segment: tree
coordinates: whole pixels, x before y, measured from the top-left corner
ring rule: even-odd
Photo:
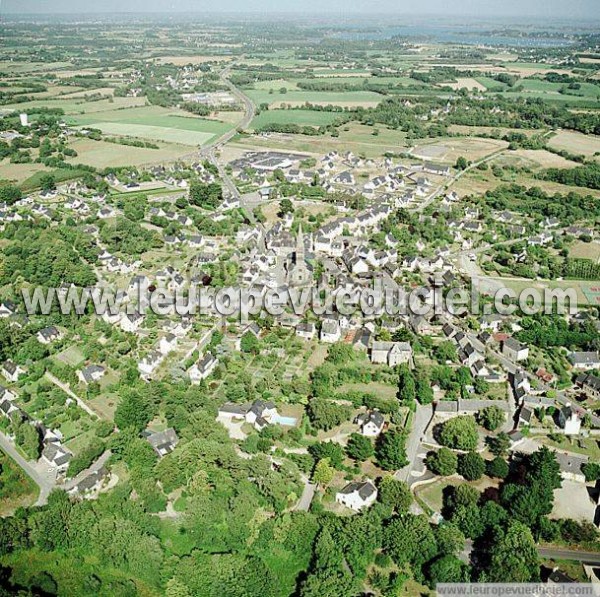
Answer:
[[[456,449],[465,450],[473,450],[477,447],[478,441],[478,435],[477,426],[474,418],[470,414],[453,418],[443,424],[440,433],[440,443],[445,446]]]
[[[401,468],[408,463],[406,455],[405,444],[406,437],[401,431],[395,429],[385,432],[379,436],[376,451],[378,465],[385,470],[396,470]]]
[[[22,198],[22,193],[20,188],[14,185],[10,184],[4,184],[0,186],[0,203],[5,203],[11,206]]]
[[[346,564],[339,547],[333,539],[329,530],[325,527],[321,531],[315,543],[314,554],[307,577],[300,587],[299,596],[304,597],[343,597],[356,594],[357,590],[356,582]]]
[[[321,429],[327,431],[335,427],[348,419],[350,415],[348,407],[335,403],[323,398],[313,398],[309,403],[307,409],[308,416],[313,426],[317,429]]]
[[[41,175],[39,180],[40,186],[42,191],[47,192],[52,191],[56,189],[56,185],[54,176],[48,173]]]
[[[498,529],[492,543],[490,551],[490,565],[488,571],[489,582],[508,582],[523,583],[536,581],[539,577],[539,558],[535,542],[530,530],[523,523],[516,521],[511,521],[505,532]]]
[[[331,482],[333,478],[335,473],[335,469],[331,466],[328,457],[318,461],[315,467],[312,478],[314,482],[318,485],[322,487],[326,487]]]
[[[192,205],[212,210],[219,206],[223,199],[222,188],[220,184],[216,183],[203,183],[199,181],[195,181],[191,183],[189,191],[189,200]]]
[[[485,460],[477,453],[472,451],[465,454],[461,454],[459,457],[457,470],[459,474],[463,476],[466,480],[471,481],[477,480],[481,478],[485,471]]]
[[[398,390],[398,399],[405,405],[411,405],[414,401],[416,397],[416,386],[414,377],[407,365],[401,365],[399,373]]]
[[[469,573],[468,566],[454,555],[445,555],[431,562],[427,570],[426,575],[430,582],[430,586],[434,587],[439,583],[456,583],[467,582],[469,579]]]
[[[455,345],[450,341],[444,341],[439,344],[434,350],[434,354],[436,358],[440,363],[444,364],[448,361],[455,362],[457,361],[457,353]]]
[[[587,462],[582,465],[581,469],[585,477],[586,482],[596,481],[596,480],[600,479],[600,464],[596,462]]]
[[[407,513],[412,501],[412,495],[407,483],[394,478],[391,474],[381,478],[378,489],[379,490],[378,497],[380,502],[396,511],[398,513]]]
[[[430,383],[428,379],[418,378],[416,382],[416,397],[420,405],[424,405],[431,404],[434,398],[434,393]]]
[[[114,419],[117,426],[122,430],[128,427],[132,427],[139,432],[144,429],[152,418],[153,414],[147,399],[139,393],[135,391],[130,391],[123,396],[115,411]]]
[[[328,460],[334,468],[339,469],[342,467],[344,459],[344,452],[342,446],[335,442],[320,442],[309,446],[308,450],[315,460],[316,461],[327,458]]]
[[[257,354],[259,350],[260,343],[256,336],[250,331],[246,331],[242,336],[240,342],[240,348],[242,352],[246,353]]]
[[[294,207],[292,201],[288,198],[283,198],[279,203],[279,216],[282,217],[287,214],[294,214]]]
[[[477,419],[479,424],[489,431],[494,431],[504,423],[505,419],[505,411],[494,405],[485,408],[478,413]]]
[[[446,555],[454,555],[462,551],[465,546],[465,536],[455,524],[444,522],[435,527],[435,534],[439,553]]]
[[[349,457],[359,462],[363,462],[372,457],[374,453],[374,448],[371,440],[367,437],[358,433],[352,433],[349,438],[346,448],[346,452]]]
[[[404,516],[394,518],[383,531],[383,547],[399,567],[409,563],[417,568],[435,556],[437,552],[437,545],[433,531],[427,517],[423,515],[404,514]]]
[[[437,452],[433,451],[428,454],[425,461],[427,468],[437,475],[444,476],[449,476],[457,472],[458,456],[451,450],[445,447],[441,447]]]
[[[456,161],[455,167],[459,170],[465,170],[468,166],[469,164],[467,160],[464,156],[459,156]]]
[[[486,462],[486,469],[487,473],[490,477],[494,477],[498,478],[503,479],[507,477],[509,472],[509,467],[507,462],[503,458],[499,457],[496,457],[490,461]]]
[[[496,436],[488,436],[486,439],[486,443],[491,452],[496,456],[505,456],[508,452],[511,445],[511,441],[509,436],[505,432],[501,432]]]

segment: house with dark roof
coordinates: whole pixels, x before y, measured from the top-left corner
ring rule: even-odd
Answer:
[[[384,416],[377,410],[373,410],[358,415],[355,422],[359,425],[361,434],[367,437],[377,437],[382,432],[385,422]]]
[[[61,335],[58,329],[54,326],[49,326],[44,328],[38,332],[37,337],[38,341],[43,344],[49,344],[59,339],[60,339]]]
[[[202,380],[210,376],[218,364],[218,360],[208,351],[204,356],[195,363],[188,371],[189,378],[192,384],[197,384]]]
[[[163,431],[157,432],[145,432],[145,437],[160,458],[173,451],[179,442],[179,439],[174,428],[168,428]]]
[[[3,376],[9,381],[14,383],[18,381],[20,375],[26,371],[10,359],[5,361],[2,365],[1,370]]]
[[[580,388],[589,396],[595,398],[600,398],[600,377],[590,374],[586,373],[582,373],[576,378],[575,383]]]
[[[527,345],[523,344],[514,338],[509,336],[503,343],[502,350],[502,354],[509,359],[514,362],[522,361],[528,358],[529,353],[529,349]]]
[[[47,442],[42,451],[42,457],[50,466],[55,467],[62,472],[66,471],[69,463],[73,456],[73,454],[68,450],[58,441]]]
[[[106,370],[103,366],[99,365],[93,365],[93,364],[85,367],[77,373],[80,380],[86,385],[91,383],[96,382],[106,374]]]
[[[353,482],[346,485],[343,489],[336,493],[336,502],[341,504],[355,511],[359,511],[372,505],[377,498],[378,491],[372,482],[367,480],[362,482]]]
[[[578,370],[595,369],[600,367],[600,359],[597,351],[593,351],[589,352],[571,352],[568,357],[568,358],[574,369]]]

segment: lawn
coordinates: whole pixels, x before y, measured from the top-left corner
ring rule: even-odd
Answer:
[[[600,152],[600,137],[572,131],[560,131],[550,139],[549,146],[561,150],[565,150],[571,153],[583,155],[590,157],[599,152]]]
[[[268,124],[292,124],[318,126],[327,125],[335,121],[340,115],[333,112],[327,112],[312,110],[297,109],[293,110],[272,110],[264,111],[254,118],[250,126],[254,129],[260,128]]]
[[[88,164],[100,168],[115,166],[134,166],[172,160],[189,153],[189,146],[178,144],[164,144],[158,149],[143,148],[89,139],[76,139],[69,145],[77,152],[77,156],[68,160],[74,163]]]
[[[218,120],[203,119],[187,114],[186,112],[153,106],[118,110],[80,116],[74,116],[68,119],[70,124],[101,129],[104,133],[109,134],[138,137],[148,139],[195,146],[208,142],[216,136],[220,136],[232,128],[231,124],[225,123]]]
[[[596,261],[600,260],[600,244],[596,242],[587,243],[580,241],[576,241],[569,249],[569,257],[574,258],[590,259]]]
[[[262,103],[273,104],[290,103],[294,105],[300,105],[307,102],[322,105],[328,104],[350,106],[375,105],[385,99],[380,94],[369,91],[352,91],[330,92],[304,91],[289,91],[283,94],[277,91],[271,94],[268,90],[249,90],[245,93],[258,105]]]
[[[311,153],[317,155],[322,155],[329,151],[337,151],[341,153],[351,151],[357,155],[363,154],[369,157],[378,157],[387,152],[400,152],[406,150],[406,133],[401,131],[367,126],[355,123],[349,123],[339,128],[339,137],[323,136],[314,136],[282,134],[272,134],[267,138],[253,136],[249,137],[240,137],[236,139],[236,145],[247,150],[250,147],[264,149],[276,149]]]
[[[55,355],[54,354],[52,358],[58,362],[66,364],[70,366],[75,367],[79,364],[84,361],[84,355],[78,347],[74,346],[70,346],[70,347]]]
[[[26,507],[32,505],[37,497],[38,490],[35,484],[10,457],[0,450],[0,516],[6,516],[13,512],[17,507]]]

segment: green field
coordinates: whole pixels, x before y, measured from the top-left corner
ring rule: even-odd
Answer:
[[[68,119],[69,124],[80,126],[89,126],[102,130],[104,133],[142,138],[196,146],[209,142],[216,136],[220,136],[232,128],[231,125],[218,120],[212,120],[189,116],[185,112],[154,106],[143,107],[110,111],[80,116],[74,116]]]
[[[282,124],[293,124],[318,126],[332,124],[340,115],[337,113],[312,110],[294,109],[296,110],[272,110],[264,111],[256,117],[254,119],[251,124],[251,128],[256,129],[271,123]]]
[[[354,105],[359,106],[365,103],[378,103],[383,100],[383,96],[377,93],[368,91],[342,92],[291,91],[284,93],[275,92],[271,94],[268,90],[247,90],[247,94],[258,106],[262,103],[272,104],[281,102],[286,103],[313,103],[339,105]]]

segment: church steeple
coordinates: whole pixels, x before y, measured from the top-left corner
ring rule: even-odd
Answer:
[[[305,249],[301,224],[300,223],[298,230],[296,247],[295,260],[296,263],[303,263],[305,260]]]

